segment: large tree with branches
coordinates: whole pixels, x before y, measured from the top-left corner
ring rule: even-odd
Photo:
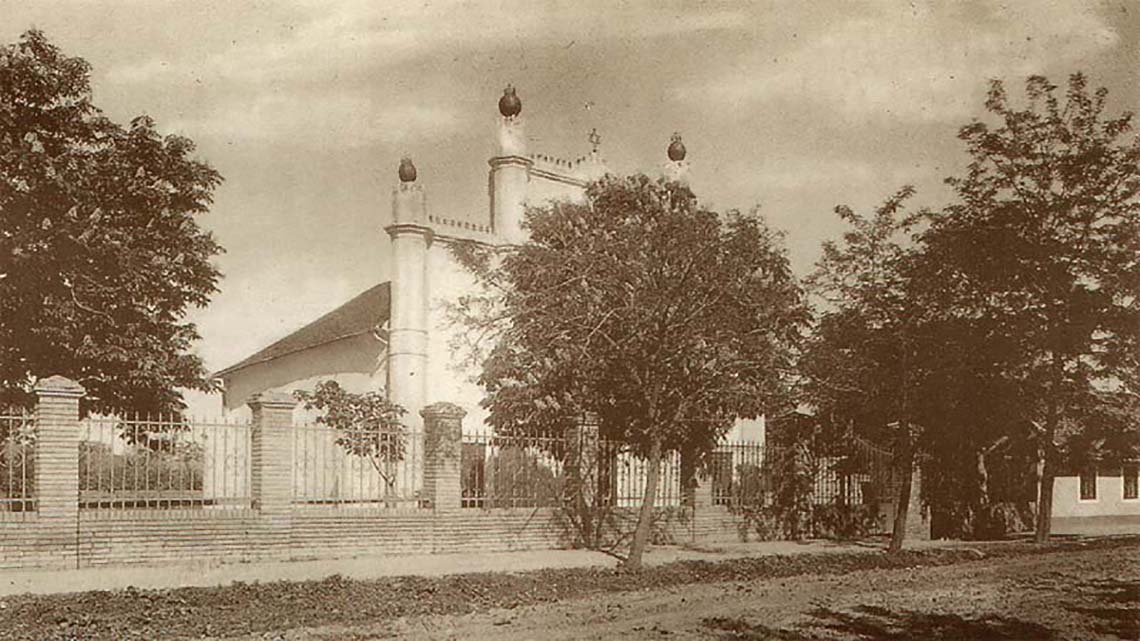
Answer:
[[[491,297],[462,300],[469,330],[489,335],[492,346],[481,376],[494,425],[501,430],[541,430],[564,427],[585,411],[599,415],[602,437],[623,443],[646,460],[647,480],[626,566],[637,569],[648,540],[663,456],[670,451],[706,454],[737,419],[774,411],[786,403],[785,384],[805,318],[801,295],[778,239],[756,216],[717,213],[702,207],[687,186],[637,175],[625,178],[607,177],[588,186],[583,203],[558,202],[528,211],[525,223],[531,241],[494,257],[465,256]]]
[[[841,423],[843,428],[887,441],[893,450],[898,488],[890,551],[901,550],[905,537],[913,469],[918,449],[920,388],[924,377],[923,308],[917,301],[913,267],[921,254],[909,237],[915,218],[904,214],[904,204],[914,191],[907,186],[888,198],[871,216],[863,216],[846,206],[836,207],[837,215],[850,226],[839,242],[824,242],[823,255],[807,282],[818,303],[817,322],[800,364],[804,394],[824,419]]]
[[[928,281],[937,284],[952,316],[972,323],[1005,346],[990,362],[1002,382],[1019,399],[1021,423],[1032,426],[1038,455],[1037,541],[1045,541],[1050,533],[1054,478],[1063,457],[1096,456],[1096,446],[1112,443],[1117,451],[1136,436],[1140,352],[1140,137],[1129,138],[1133,115],[1106,116],[1107,89],[1090,92],[1084,75],[1072,75],[1064,91],[1039,75],[1027,79],[1025,106],[1012,105],[1001,82],[992,82],[986,103],[990,121],[976,121],[959,132],[972,159],[966,175],[949,180],[958,193],[957,203],[933,215],[922,240],[926,246]]]
[[[207,164],[193,159],[194,144],[184,137],[159,135],[151,118],[137,117],[125,128],[106,118],[92,102],[89,65],[83,59],[67,56],[34,29],[9,46],[0,47],[0,391],[8,402],[27,402],[29,389],[39,377],[60,373],[81,382],[89,391],[86,408],[104,411],[124,409],[173,412],[183,407],[178,388],[209,389],[203,364],[190,350],[198,332],[184,317],[190,306],[206,306],[220,275],[210,261],[222,248],[196,224],[196,216],[207,211],[221,176]]]

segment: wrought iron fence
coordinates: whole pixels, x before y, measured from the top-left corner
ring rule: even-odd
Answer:
[[[620,444],[612,442],[603,442],[600,451],[608,454],[608,460],[614,471],[609,476],[613,483],[613,504],[617,507],[639,507],[643,501],[648,479],[648,460],[635,455]],[[655,501],[656,507],[676,507],[682,505],[681,468],[681,457],[679,452],[673,451],[664,454],[660,462],[658,484]]]
[[[891,500],[895,487],[890,452],[853,437],[841,446],[817,449],[807,445],[780,447],[757,442],[723,442],[712,453],[709,466],[715,505],[735,506],[746,505],[760,507],[773,504],[780,490],[797,495],[808,505],[872,505]],[[798,487],[788,486],[798,481]]]
[[[0,442],[3,446],[3,450],[0,454],[0,512],[30,512],[36,509],[34,481],[36,422],[34,414],[18,409],[0,413]]]
[[[552,507],[562,504],[565,483],[565,465],[571,449],[571,443],[561,435],[545,434],[529,436],[495,435],[489,432],[463,434],[461,457],[461,506],[466,507]]]
[[[293,488],[294,504],[311,506],[322,505],[344,507],[405,507],[418,505],[421,498],[423,466],[423,434],[405,429],[381,430],[364,427],[348,430],[334,428],[318,424],[294,425],[294,465]]]
[[[244,508],[250,506],[250,427],[248,423],[231,420],[198,421],[175,415],[158,416],[90,417],[81,422],[79,454],[79,499],[81,508],[101,509]]]
[[[462,507],[552,507],[561,505],[570,498],[567,493],[581,489],[582,485],[568,486],[568,476],[571,470],[586,480],[592,494],[597,493],[598,504],[614,507],[635,507],[641,504],[647,479],[648,462],[635,455],[623,444],[594,437],[588,438],[579,433],[569,436],[559,434],[505,435],[481,432],[464,434],[461,461]],[[674,452],[663,457],[660,469],[656,505],[664,507],[681,505],[680,455]]]

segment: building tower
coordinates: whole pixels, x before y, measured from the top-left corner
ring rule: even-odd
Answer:
[[[388,354],[386,384],[389,400],[403,407],[407,412],[405,418],[412,427],[418,426],[420,410],[425,406],[428,341],[428,249],[433,239],[433,231],[428,225],[426,198],[423,188],[416,184],[417,172],[411,160],[405,157],[398,168],[399,182],[393,193],[393,223],[385,228],[391,240],[392,267]]]
[[[525,209],[530,169],[534,163],[528,156],[523,120],[521,116],[522,104],[514,88],[508,84],[498,104],[500,116],[498,131],[499,135],[497,154],[489,160],[490,167],[489,186],[492,231],[504,244],[521,244],[527,239],[521,226]]]

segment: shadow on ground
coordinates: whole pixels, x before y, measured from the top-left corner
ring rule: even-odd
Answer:
[[[1068,605],[1067,608],[1093,621],[1093,630],[1099,635],[1112,635],[1125,639],[1140,639],[1140,582],[1114,579],[1102,579],[1077,583],[1072,589],[1080,595],[1081,605]]]
[[[852,639],[882,641],[908,641],[920,639],[931,641],[1047,641],[1057,638],[1053,631],[1036,623],[989,615],[976,618],[968,618],[951,614],[938,614],[910,611],[894,611],[874,606],[860,606],[850,611],[836,611],[822,608],[811,612],[810,619],[789,630],[751,623],[740,619],[710,618],[702,620],[702,625],[718,635],[714,638],[724,641],[814,641],[826,639]]]

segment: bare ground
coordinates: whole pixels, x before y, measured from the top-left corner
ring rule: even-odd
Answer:
[[[47,595],[11,595],[0,599],[0,640],[78,640],[241,639],[305,641],[355,639],[679,639],[802,641],[806,639],[1140,639],[1140,536],[1060,540],[1045,546],[1016,542],[924,547],[892,555],[864,547],[713,560],[676,560],[631,573],[604,567],[550,568],[519,572],[488,572],[447,576],[390,576],[364,580],[335,576],[317,581],[278,581],[167,589],[128,588]]]
[[[939,567],[859,570],[844,574],[699,584],[596,595],[587,598],[462,615],[418,616],[354,627],[328,626],[290,631],[282,637],[291,640],[374,639],[519,639],[611,639],[797,641],[812,639],[969,640],[982,639],[1035,640],[1140,639],[1140,547],[1067,551],[1054,554],[991,558]]]

